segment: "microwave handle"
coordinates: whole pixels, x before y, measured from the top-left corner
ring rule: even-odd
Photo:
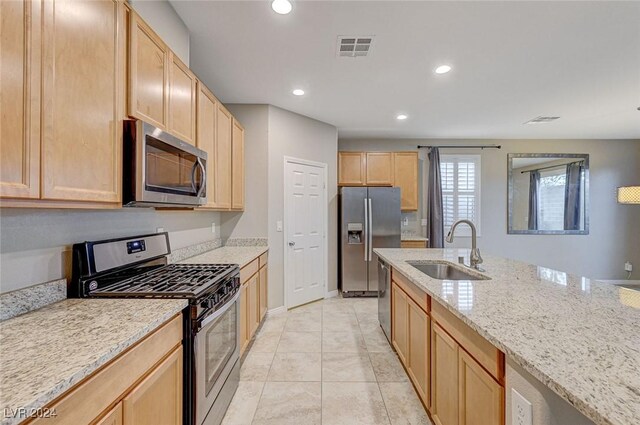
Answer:
[[[197,192],[197,197],[201,197],[206,187],[206,177],[207,179],[205,166],[202,162],[200,158],[197,158],[197,160],[196,164],[201,168],[202,174],[202,182]],[[192,182],[194,182],[195,178],[194,173],[192,173]],[[194,170],[195,172],[195,168],[194,166]]]

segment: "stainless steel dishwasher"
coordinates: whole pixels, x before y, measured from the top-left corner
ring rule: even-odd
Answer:
[[[378,314],[381,327],[390,343],[391,343],[391,277],[390,268],[388,264],[379,258],[377,266],[378,268]]]

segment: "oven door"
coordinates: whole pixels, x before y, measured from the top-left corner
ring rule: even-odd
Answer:
[[[239,359],[239,302],[240,290],[226,304],[223,308],[203,319],[195,338],[195,377],[196,387],[195,391],[196,419],[196,424],[202,424],[213,405],[227,378]],[[222,408],[226,409],[226,403]]]

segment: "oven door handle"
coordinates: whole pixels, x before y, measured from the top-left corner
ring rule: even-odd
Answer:
[[[223,308],[217,311],[203,319],[199,325],[198,330],[203,328],[218,318],[229,310],[235,303],[239,297],[241,293],[240,288],[236,293],[231,299],[231,300],[227,302]]]

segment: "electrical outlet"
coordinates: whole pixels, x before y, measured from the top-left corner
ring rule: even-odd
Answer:
[[[216,226],[215,222],[212,222],[211,227],[211,233],[215,235],[216,233]]]
[[[283,230],[283,222],[281,221],[277,221],[276,224],[276,231],[278,232],[282,232]]]
[[[402,221],[403,226],[408,226],[409,222],[408,217],[404,217]]]
[[[427,219],[421,219],[421,226],[427,226]]]
[[[625,262],[624,268],[626,272],[632,272],[633,270],[633,266],[631,262],[627,261],[628,262]]]
[[[162,227],[157,227],[156,229],[156,233],[160,233],[164,232],[164,228]]]
[[[530,402],[526,399],[518,392],[512,388],[512,398],[511,402],[512,412],[512,425],[532,425],[532,406]]]

